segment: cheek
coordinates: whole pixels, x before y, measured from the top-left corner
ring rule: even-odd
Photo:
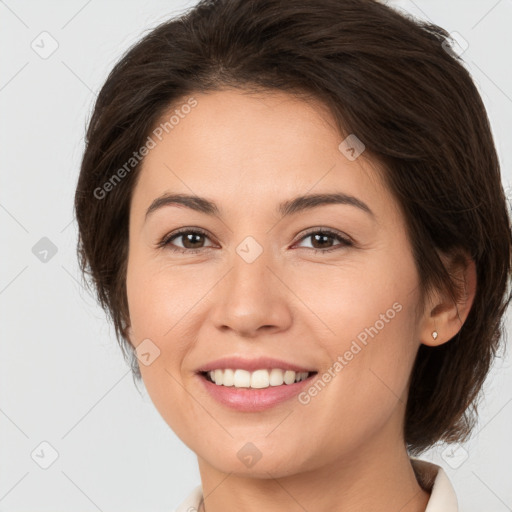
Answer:
[[[134,257],[129,263],[127,275],[127,292],[130,318],[134,335],[134,345],[139,347],[139,354],[147,352],[141,348],[146,345],[150,354],[149,361],[139,355],[139,366],[144,386],[153,404],[164,420],[179,437],[186,441],[191,420],[184,411],[190,411],[190,398],[184,390],[183,383],[182,364],[189,348],[190,339],[183,330],[186,323],[187,313],[194,302],[193,297],[187,297],[188,288],[179,289],[179,279],[169,277],[173,274],[168,271],[167,275],[153,266],[143,262],[138,263]]]
[[[154,262],[145,261],[135,252],[130,255],[128,265],[126,283],[129,313],[132,330],[132,343],[137,349],[141,374],[146,387],[156,405],[160,400],[159,392],[163,388],[177,392],[179,387],[178,382],[182,380],[179,371],[185,349],[183,333],[179,333],[182,326],[179,319],[186,315],[187,301],[179,290],[179,283],[169,279],[170,273],[165,276],[161,270],[155,267]],[[142,353],[150,353],[146,358],[141,356]]]
[[[377,348],[382,347],[390,357],[401,352],[402,347],[410,348],[407,342],[410,338],[407,333],[414,331],[414,309],[419,298],[416,292],[418,286],[416,269],[413,261],[403,256],[399,263],[394,256],[383,251],[381,254],[370,255],[363,261],[348,260],[337,265],[308,266],[307,272],[289,272],[283,276],[283,281],[292,283],[294,292],[301,300],[303,313],[298,320],[308,323],[310,330],[315,329],[317,343],[327,347],[332,360],[350,348],[352,341],[358,341],[361,346],[370,348],[364,352],[382,353]],[[379,343],[371,343],[372,339]]]
[[[413,260],[402,255],[399,263],[397,254],[369,259],[364,271],[346,268],[334,271],[332,267],[326,267],[309,276],[309,287],[303,281],[297,294],[308,298],[307,305],[316,315],[310,325],[310,330],[314,329],[328,356],[328,361],[319,373],[320,382],[305,399],[315,411],[313,415],[326,425],[337,425],[336,429],[341,428],[348,437],[356,432],[377,430],[395,409],[406,402],[407,384],[419,343],[416,339],[416,307],[418,300],[418,276]],[[327,284],[323,286],[311,286],[311,282]],[[340,405],[332,408],[325,407],[330,403]]]
[[[128,262],[127,277],[127,293],[129,310],[131,322],[138,341],[145,338],[149,338],[161,341],[161,348],[165,348],[165,354],[169,350],[178,352],[183,348],[182,344],[186,341],[182,331],[195,305],[205,293],[205,280],[200,273],[196,273],[179,266],[172,267],[164,264],[156,258],[151,259],[147,256],[138,257],[136,253]]]

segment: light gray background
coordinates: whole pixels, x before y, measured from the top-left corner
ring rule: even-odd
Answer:
[[[0,72],[1,170],[0,208],[2,259],[0,286],[2,325],[0,368],[0,511],[170,511],[200,482],[195,455],[184,446],[160,417],[144,390],[140,396],[101,309],[80,285],[75,250],[77,232],[72,207],[86,124],[95,98],[110,69],[128,47],[151,28],[196,2],[127,0],[0,1]],[[406,0],[389,3],[418,17],[431,20],[451,32],[458,31],[470,45],[463,56],[479,88],[490,117],[502,165],[504,185],[508,191],[511,180],[512,84],[510,53],[512,46],[512,1],[447,1]],[[441,445],[421,457],[444,466],[456,489],[462,509],[467,512],[504,512],[512,509],[512,380],[511,355],[499,360],[487,383],[480,411],[480,423],[471,441],[453,452]],[[56,246],[57,253],[43,263],[31,250],[45,236]],[[30,45],[51,49],[51,39],[39,35],[46,30],[59,46],[49,58],[42,58]],[[46,440],[59,455],[55,462],[45,470],[39,465],[51,462],[51,449],[40,444]],[[508,313],[507,332],[512,328]]]

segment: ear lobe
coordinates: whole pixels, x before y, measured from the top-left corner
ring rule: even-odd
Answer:
[[[430,346],[438,346],[447,342],[459,332],[471,309],[476,292],[477,283],[476,266],[474,260],[468,256],[459,254],[451,257],[440,255],[455,284],[457,290],[456,303],[447,291],[438,291],[433,307],[429,307],[425,313],[421,335],[421,343]]]

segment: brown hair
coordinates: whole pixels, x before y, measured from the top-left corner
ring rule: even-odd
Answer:
[[[75,208],[79,228],[78,253],[81,270],[92,277],[99,302],[113,321],[118,340],[137,380],[141,378],[138,364],[125,330],[129,323],[125,278],[126,274],[130,201],[140,164],[127,169],[126,164],[170,106],[187,95],[233,87],[243,90],[278,90],[319,99],[329,108],[342,134],[354,133],[366,145],[366,155],[381,164],[387,184],[403,212],[421,282],[422,297],[430,289],[447,289],[455,300],[460,290],[437,253],[469,255],[476,263],[477,291],[468,317],[457,335],[439,347],[420,346],[412,373],[403,434],[411,454],[417,454],[439,441],[465,441],[474,425],[477,399],[503,335],[502,317],[510,300],[511,228],[506,199],[501,182],[499,164],[485,108],[473,82],[461,59],[446,45],[450,34],[440,27],[411,18],[373,0],[203,0],[180,17],[158,25],[131,48],[113,68],[99,94],[87,129],[86,146],[76,191]],[[123,181],[112,183],[113,174],[124,165]]]

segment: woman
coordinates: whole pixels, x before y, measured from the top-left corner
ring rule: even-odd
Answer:
[[[216,512],[230,510],[370,510],[411,512],[458,509],[455,493],[443,469],[416,457],[437,442],[465,441],[472,431],[476,401],[502,337],[502,318],[509,302],[511,229],[497,156],[484,106],[470,76],[448,43],[448,35],[442,28],[412,20],[373,0],[214,0],[200,2],[185,15],[162,24],[131,48],[113,69],[99,95],[90,121],[75,201],[79,232],[78,250],[82,270],[92,276],[100,302],[111,317],[135,378],[142,381],[161,416],[197,457],[202,481],[177,510]]]

